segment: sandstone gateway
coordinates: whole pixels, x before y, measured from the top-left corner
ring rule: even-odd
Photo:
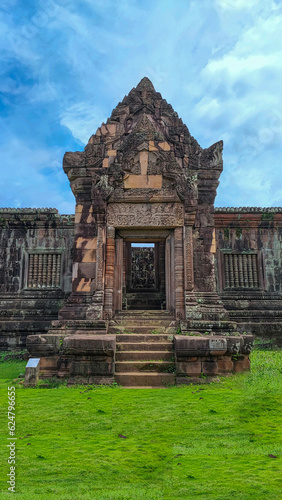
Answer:
[[[134,386],[156,386],[213,379],[216,375],[247,370],[253,335],[278,339],[282,329],[282,301],[281,246],[282,208],[213,208],[222,167],[222,141],[206,149],[201,148],[173,109],[154,88],[150,80],[144,78],[117,106],[108,120],[91,137],[84,151],[65,154],[63,165],[76,200],[75,216],[60,215],[55,209],[1,209],[1,349],[26,346],[33,357],[40,358],[41,377],[66,376],[70,383],[113,383]]]

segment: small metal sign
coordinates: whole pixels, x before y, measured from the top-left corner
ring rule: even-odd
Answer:
[[[26,366],[26,368],[36,368],[38,365],[40,361],[40,358],[30,358]]]

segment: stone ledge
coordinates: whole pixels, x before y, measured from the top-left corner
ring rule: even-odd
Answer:
[[[67,354],[84,355],[101,355],[114,356],[116,349],[116,335],[99,335],[85,334],[87,335],[79,334],[75,335],[68,336],[64,338],[63,345],[64,352]]]
[[[28,335],[26,341],[26,345],[28,352],[32,354],[32,356],[49,356],[57,354],[62,350],[63,340],[67,333],[62,333],[55,334],[50,334]]]
[[[22,208],[0,207],[0,213],[12,213],[21,214],[19,213],[28,214],[46,213],[50,213],[59,214],[58,210],[55,208],[34,208],[26,207]]]
[[[282,207],[215,207],[214,210],[215,213],[282,213]]]
[[[174,335],[174,342],[175,352],[177,357],[203,356],[216,355],[224,355],[227,350],[227,342],[226,338],[222,337],[215,337],[211,336],[203,337],[196,337],[190,336]]]

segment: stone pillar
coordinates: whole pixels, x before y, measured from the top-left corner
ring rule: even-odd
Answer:
[[[118,237],[115,242],[115,265],[114,288],[114,311],[122,311],[122,300],[123,278],[123,250],[124,242],[122,238]]]
[[[104,280],[105,264],[104,260],[105,252],[105,226],[99,222],[97,229],[97,238],[96,261],[95,283],[94,288],[95,290],[92,299],[92,304],[88,308],[86,312],[86,319],[93,320],[99,320],[103,318],[104,296]]]
[[[194,291],[194,281],[193,258],[193,230],[192,228],[195,216],[194,215],[188,218],[190,219],[185,219],[184,236],[184,275],[185,291],[190,292]]]
[[[183,227],[178,227],[174,229],[174,239],[175,261],[175,306],[176,318],[180,319],[184,318],[184,270],[183,247]]]
[[[166,238],[165,249],[165,269],[166,301],[166,309],[170,311],[175,316],[175,259],[174,254],[175,256],[174,247],[174,232],[172,231],[170,235]]]
[[[196,301],[194,291],[194,273],[193,250],[193,226],[195,215],[191,214],[185,216],[185,222],[183,238],[184,250],[184,276],[185,298],[185,315],[186,319],[190,319],[192,311],[191,309],[197,304]]]
[[[96,265],[96,279],[95,288],[96,292],[99,291],[103,291],[104,289],[104,254],[105,232],[105,227],[99,224],[98,226],[97,235],[97,242]]]
[[[164,294],[165,292],[165,244],[163,241],[159,243],[159,272],[160,288],[160,292]]]
[[[106,235],[106,256],[105,279],[105,292],[104,315],[105,319],[110,319],[113,314],[113,302],[114,280],[115,256],[115,228],[108,225]]]

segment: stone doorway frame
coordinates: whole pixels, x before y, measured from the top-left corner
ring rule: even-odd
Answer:
[[[165,258],[165,280],[166,310],[169,310],[171,314],[180,319],[185,317],[184,304],[185,289],[184,278],[184,258],[183,227],[169,228],[131,228],[125,229],[112,227],[108,226],[107,231],[106,254],[105,279],[105,318],[108,319],[114,316],[114,314],[122,310],[122,303],[124,276],[124,242],[137,243],[151,243],[162,242],[165,246],[164,250]]]

